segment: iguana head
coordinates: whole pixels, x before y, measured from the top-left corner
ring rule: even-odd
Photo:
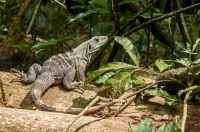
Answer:
[[[76,57],[81,57],[88,60],[89,62],[93,54],[94,53],[99,50],[104,43],[107,43],[105,42],[109,39],[108,38],[107,36],[96,36],[83,43],[78,46],[77,48],[73,49],[73,51],[71,55],[78,56]]]

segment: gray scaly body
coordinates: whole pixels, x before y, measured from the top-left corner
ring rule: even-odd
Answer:
[[[58,109],[52,106],[44,104],[41,99],[41,97],[45,90],[46,90],[53,84],[58,84],[62,83],[65,88],[68,89],[82,89],[83,84],[85,79],[85,70],[91,59],[94,56],[95,52],[99,50],[102,45],[106,42],[108,38],[105,36],[96,36],[98,37],[94,37],[87,41],[81,44],[76,48],[71,51],[66,53],[67,54],[59,54],[51,57],[47,60],[44,63],[42,67],[38,64],[33,64],[29,69],[27,74],[25,74],[15,69],[11,69],[12,72],[16,72],[20,74],[22,78],[18,78],[11,80],[14,81],[20,81],[26,83],[33,83],[30,91],[31,95],[31,99],[36,107],[41,110],[60,112],[64,112],[68,113],[68,110]]]

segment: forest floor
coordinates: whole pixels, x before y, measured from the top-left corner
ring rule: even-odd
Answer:
[[[154,129],[155,130],[162,125],[166,123],[172,121],[169,116],[173,116],[176,119],[182,119],[183,108],[183,104],[174,103],[170,106],[166,104],[163,98],[157,97],[146,97],[144,98],[138,97],[135,103],[134,101],[123,111],[117,115],[118,116],[113,117],[114,110],[118,109],[122,104],[118,104],[110,108],[111,114],[106,117],[100,122],[97,123],[100,124],[105,121],[109,121],[104,125],[98,127],[94,125],[87,129],[80,129],[80,131],[92,131],[95,132],[104,130],[111,131],[128,131],[128,121],[135,126],[139,122],[147,117],[153,119]],[[95,96],[98,88],[94,86],[89,85],[84,88],[85,92],[82,94],[78,91],[68,91],[64,89],[62,85],[55,85],[50,87],[50,89],[46,91],[42,98],[44,103],[58,107],[67,108],[70,106],[73,107],[79,107],[83,108],[88,104],[82,103],[90,98]],[[31,111],[40,112],[39,110],[35,111],[34,107],[30,100],[29,89],[30,91],[31,84],[25,84],[18,82],[10,83],[10,80],[15,77],[13,73],[4,72],[0,72],[0,100],[4,102],[11,102],[12,105],[17,106],[23,109],[22,114],[27,109],[31,110]],[[188,115],[186,125],[186,132],[198,132],[200,129],[200,104],[197,102],[189,102],[188,109]],[[91,116],[84,116],[83,118],[86,120],[92,118]],[[81,125],[77,122],[75,122],[76,125]],[[99,119],[99,117],[94,117],[94,119]],[[128,100],[127,103],[133,99],[133,98]],[[16,109],[17,112],[22,109]],[[72,130],[79,131],[76,128]],[[11,110],[15,112],[15,108]],[[0,131],[5,129],[1,128]],[[115,125],[112,128],[111,125]],[[7,132],[10,129],[6,129]],[[5,109],[10,109],[9,107]],[[3,126],[5,128],[9,128],[7,127]],[[0,125],[2,128],[2,124]],[[3,107],[3,105],[0,106]],[[10,130],[13,131],[13,129]]]

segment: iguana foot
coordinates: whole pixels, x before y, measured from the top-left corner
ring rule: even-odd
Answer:
[[[67,84],[65,85],[64,83],[64,87],[68,89],[80,89],[84,94],[84,89],[82,88],[84,83],[85,82],[80,81],[78,82],[74,81],[74,82],[69,83],[71,84]]]
[[[11,68],[10,72],[12,72],[20,74],[20,76],[14,75],[18,77],[13,79],[12,78],[11,83],[14,82],[20,82],[29,83],[34,82],[32,80],[28,79],[27,78],[27,74],[23,73],[23,71],[21,72],[13,68]]]

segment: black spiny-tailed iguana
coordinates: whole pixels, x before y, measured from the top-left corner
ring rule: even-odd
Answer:
[[[52,84],[58,84],[63,83],[63,86],[67,89],[83,89],[81,88],[85,79],[85,71],[86,67],[90,62],[92,57],[94,57],[95,52],[99,50],[102,45],[106,42],[108,38],[105,36],[96,36],[98,37],[94,37],[87,41],[81,44],[77,47],[71,51],[64,54],[62,54],[54,55],[44,62],[43,67],[38,64],[33,64],[29,69],[27,74],[24,74],[24,73],[12,68],[11,71],[19,73],[22,77],[11,80],[13,81],[20,81],[26,83],[33,83],[30,91],[31,95],[31,100],[32,100],[35,107],[41,110],[59,112],[71,113],[75,114],[69,109],[59,109],[49,105],[44,104],[41,99],[41,97],[45,90],[49,88]],[[78,80],[74,80],[78,78]]]

